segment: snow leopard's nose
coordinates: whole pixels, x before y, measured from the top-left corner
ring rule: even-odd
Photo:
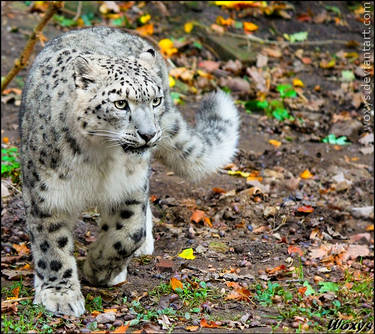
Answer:
[[[138,131],[138,135],[147,143],[156,135],[156,132],[147,132],[145,133]]]

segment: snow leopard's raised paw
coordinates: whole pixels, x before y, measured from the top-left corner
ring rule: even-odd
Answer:
[[[33,304],[41,304],[45,306],[47,310],[52,312],[58,315],[70,315],[78,317],[82,315],[85,311],[85,302],[82,294],[79,288],[71,288],[52,287],[40,290],[36,295]]]

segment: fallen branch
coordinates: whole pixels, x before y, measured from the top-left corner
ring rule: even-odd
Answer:
[[[19,58],[14,61],[14,65],[13,67],[1,82],[1,92],[5,91],[4,90],[15,76],[16,76],[19,71],[27,66],[28,62],[38,38],[40,35],[43,29],[47,23],[51,18],[59,9],[63,7],[64,3],[63,1],[54,1],[49,4],[49,8],[38,25],[34,29],[26,45]]]
[[[310,41],[294,42],[282,41],[278,41],[266,40],[249,34],[249,35],[238,34],[225,31],[223,35],[245,40],[261,44],[270,45],[276,45],[281,47],[294,46],[308,46],[334,44],[344,44],[344,45],[348,43],[348,41],[342,40],[326,40]],[[198,22],[194,22],[194,25],[204,28],[208,32],[212,31],[209,27]]]

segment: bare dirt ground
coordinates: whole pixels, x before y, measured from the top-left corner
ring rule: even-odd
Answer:
[[[161,28],[154,36],[156,40],[182,35],[176,28],[192,18],[207,25],[214,24],[218,15],[256,23],[260,28],[256,36],[266,39],[273,39],[272,30],[279,36],[308,30],[308,41],[331,40],[356,41],[354,49],[339,43],[278,48],[282,53],[276,57],[269,56],[264,72],[270,73],[270,87],[267,98],[277,99],[276,84],[291,82],[296,76],[305,84],[297,98],[286,102],[295,120],[280,121],[258,112],[247,113],[242,105],[238,105],[242,121],[239,151],[232,165],[198,184],[191,184],[173,175],[159,163],[154,162],[151,180],[151,198],[153,203],[155,247],[154,255],[134,260],[130,263],[128,281],[115,289],[98,289],[83,283],[82,289],[88,304],[100,296],[103,309],[115,309],[116,320],[102,323],[97,319],[98,314],[88,311],[78,320],[67,317],[55,323],[43,313],[42,317],[53,332],[83,332],[113,330],[133,321],[128,331],[151,332],[161,331],[184,332],[190,331],[215,332],[239,331],[252,332],[326,330],[330,319],[373,323],[372,298],[359,289],[355,296],[348,291],[373,280],[373,210],[354,209],[373,206],[373,153],[367,154],[365,140],[371,137],[363,127],[363,103],[357,102],[362,80],[359,69],[361,62],[362,24],[344,2],[295,2],[290,19],[277,16],[236,17],[241,13],[200,2],[197,9],[176,1],[166,4],[174,23],[161,19],[157,6],[148,3],[141,11],[150,13]],[[21,278],[25,289],[32,289],[32,259],[29,252],[20,253],[16,245],[29,244],[19,188],[6,179],[10,196],[2,198],[2,271],[2,302],[11,295],[9,291]],[[1,74],[5,75],[24,46],[28,35],[40,17],[38,13],[30,13],[19,3],[2,5],[2,59]],[[2,147],[19,146],[18,123],[18,95],[14,99],[2,100]],[[97,214],[87,211],[77,223],[76,236],[77,257],[80,261],[85,257],[87,246],[95,240]],[[169,281],[175,276],[193,291],[201,291],[206,285],[209,297],[183,297],[182,292],[170,290]],[[25,306],[20,304],[16,313],[4,308],[2,330],[16,331],[9,323],[19,324],[21,312]],[[193,120],[197,101],[204,88],[196,95],[191,95],[180,109],[188,120]],[[257,97],[255,81],[250,77],[250,92],[232,90],[232,95],[239,100],[252,100]],[[337,137],[346,136],[350,144],[344,145],[323,143],[322,139],[332,133]],[[61,33],[62,28],[51,22],[43,33],[49,39]],[[199,62],[206,59],[204,51],[192,52],[188,48],[185,58]],[[238,70],[226,70],[228,76],[241,77],[249,65],[242,64]],[[184,259],[177,256],[183,249],[194,249],[195,260]],[[27,72],[23,69],[10,86],[20,88]],[[356,74],[351,81],[341,81],[341,72],[347,70]],[[194,223],[191,216],[198,210],[203,211],[206,218]],[[150,312],[168,309],[174,312],[147,317]],[[183,58],[171,58],[178,67],[187,66]],[[328,18],[322,23],[315,23],[314,19],[324,12]],[[333,56],[337,59],[334,67],[323,67]],[[43,333],[43,322],[33,322],[34,328]],[[228,62],[211,57],[223,69]],[[278,148],[268,142],[272,139],[282,143]],[[338,7],[340,14],[329,10],[326,6]],[[311,173],[311,177],[300,176],[306,169]],[[228,171],[240,171],[242,175],[229,175]],[[194,279],[205,284],[194,288]],[[299,20],[303,13],[312,19]],[[357,52],[358,57],[346,56],[351,52]],[[335,16],[347,24],[338,24]],[[42,49],[39,43],[34,54]]]

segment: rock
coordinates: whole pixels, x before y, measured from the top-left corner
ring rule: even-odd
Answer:
[[[111,323],[115,321],[116,320],[116,316],[114,312],[109,312],[107,313],[102,313],[100,314],[96,317],[96,321],[100,324]]]
[[[277,214],[278,210],[278,208],[276,207],[266,207],[263,212],[263,216],[266,218],[268,218],[270,216],[275,216]]]
[[[372,206],[366,206],[368,207],[364,207],[352,208],[352,213],[354,217],[361,218],[369,218],[372,214],[373,216],[374,211],[374,207]]]
[[[156,265],[157,269],[161,271],[162,272],[173,272],[174,268],[174,262],[172,260],[164,259],[160,259],[158,263]]]
[[[330,133],[332,133],[336,135],[336,137],[345,136],[354,141],[358,138],[359,134],[359,132],[362,128],[363,127],[362,123],[357,120],[350,120],[348,121],[338,122],[334,124],[331,128]]]
[[[10,193],[7,186],[2,182],[1,183],[1,197],[4,198],[9,196],[10,194]]]
[[[117,320],[113,322],[113,326],[118,327],[122,326],[123,325],[123,321],[119,320]]]

